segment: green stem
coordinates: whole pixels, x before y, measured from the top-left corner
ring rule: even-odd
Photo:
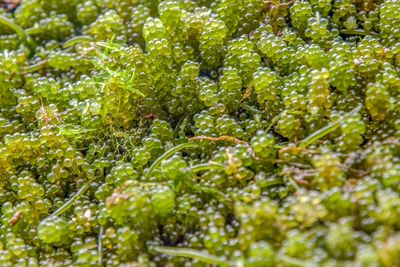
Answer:
[[[23,69],[25,73],[31,73],[42,69],[46,67],[48,63],[48,60],[46,59],[44,60],[43,60],[35,64],[24,67]]]
[[[300,190],[300,187],[297,183],[292,177],[288,177],[289,181],[297,192],[298,191]]]
[[[222,259],[219,256],[211,255],[205,252],[193,249],[188,248],[172,247],[159,247],[155,247],[151,247],[150,249],[156,252],[171,256],[184,257],[198,260],[202,262],[210,264],[214,264],[218,266],[241,266],[240,262],[234,262]],[[308,262],[300,259],[290,257],[286,255],[278,255],[278,260],[283,263],[293,266],[302,267],[307,266]]]
[[[198,260],[205,263],[218,265],[219,266],[235,266],[237,265],[233,262],[227,261],[220,258],[214,255],[211,255],[205,252],[188,248],[168,247],[152,247],[152,250],[156,251],[156,252],[172,256],[184,257]]]
[[[60,134],[64,136],[74,136],[86,134],[92,132],[98,131],[98,129],[76,129],[64,127],[58,127],[59,131]]]
[[[72,197],[59,208],[53,213],[49,216],[58,216],[62,214],[68,210],[73,204],[76,201],[86,192],[90,185],[93,179],[91,179]]]
[[[6,17],[2,15],[0,15],[0,24],[10,28],[15,31],[18,36],[26,43],[28,44],[30,48],[34,47],[34,44],[32,39],[26,33],[23,28],[18,25],[13,21]]]
[[[266,188],[278,185],[281,185],[286,184],[282,181],[278,180],[272,180],[274,181],[270,181],[266,183],[266,184],[262,186],[262,188]]]
[[[279,120],[283,114],[284,113],[281,113],[277,115],[273,118],[268,126],[265,131],[268,132]]]
[[[366,35],[375,36],[379,36],[379,34],[374,32],[366,31],[362,29],[353,29],[347,30],[349,29],[344,29],[340,31],[342,34],[349,35],[355,35],[368,36]]]
[[[278,259],[282,262],[287,264],[291,266],[295,266],[302,267],[307,266],[307,262],[304,261],[300,259],[290,257],[286,255],[278,255]]]
[[[199,192],[211,194],[217,198],[220,201],[224,203],[229,207],[233,207],[231,201],[226,197],[224,193],[214,188],[205,186],[192,182],[188,181],[187,183],[190,188],[194,190]],[[194,173],[201,171],[214,170],[219,170],[224,171],[225,169],[224,165],[213,163],[205,163],[196,165],[190,167],[190,170]]]
[[[188,121],[190,117],[193,114],[190,114],[186,116],[185,117],[180,119],[174,131],[176,135],[177,134],[180,132],[183,132],[185,129],[188,123]]]
[[[263,114],[263,112],[247,104],[243,103],[241,105],[242,108],[254,113],[259,114]]]
[[[196,147],[198,145],[195,143],[184,143],[173,147],[167,151],[163,154],[155,161],[153,163],[150,167],[146,175],[145,174],[146,178],[149,178],[150,176],[154,171],[160,164],[163,160],[168,158],[177,152],[183,149],[188,148]]]
[[[225,194],[217,189],[211,187],[203,186],[198,184],[192,183],[188,183],[188,186],[192,189],[196,191],[213,195],[217,200],[225,204],[227,207],[232,208],[233,208],[233,204],[232,203],[225,195]]]
[[[334,131],[341,125],[344,120],[358,112],[361,108],[363,106],[359,105],[351,111],[343,116],[342,118],[334,122],[329,124],[325,127],[313,133],[301,141],[300,142],[299,147],[304,148]]]
[[[223,165],[214,163],[204,163],[200,164],[194,165],[190,167],[190,170],[195,173],[196,172],[212,170],[225,170],[225,167]]]
[[[95,40],[90,36],[86,36],[84,35],[82,36],[76,36],[69,39],[63,44],[63,48],[65,49],[73,46],[78,43],[85,42],[91,42]]]

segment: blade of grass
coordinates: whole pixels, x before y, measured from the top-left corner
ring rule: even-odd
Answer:
[[[28,44],[29,48],[33,48],[35,45],[33,41],[23,28],[18,25],[13,21],[6,17],[2,15],[0,15],[0,24],[10,28],[15,31],[18,36],[27,44]]]
[[[278,255],[278,257],[279,261],[286,264],[290,266],[303,267],[310,265],[308,264],[310,263],[303,260],[295,258],[290,257],[286,255]]]
[[[214,255],[211,255],[205,252],[188,248],[168,247],[152,247],[152,249],[156,252],[172,256],[184,257],[198,260],[205,263],[218,265],[219,266],[236,266],[238,265],[233,262],[227,261],[220,258]]]
[[[374,32],[368,31],[361,29],[352,29],[350,30],[344,29],[340,31],[342,34],[349,35],[355,35],[368,36],[366,35],[375,36],[379,36],[379,34]]]
[[[344,120],[358,112],[359,112],[362,106],[360,105],[359,105],[351,111],[343,116],[342,117],[342,118],[336,121],[329,124],[325,127],[313,133],[304,139],[299,143],[299,147],[304,148],[310,145],[316,141],[320,139],[334,131],[341,125]]]
[[[26,73],[30,73],[38,71],[43,69],[47,67],[48,63],[48,60],[46,59],[44,60],[38,62],[38,63],[28,66],[24,67],[23,70]]]
[[[282,116],[284,116],[284,112],[283,112],[279,114],[274,117],[269,124],[265,130],[267,132],[269,132],[272,127],[277,123]]]
[[[198,260],[202,262],[210,264],[214,264],[218,266],[227,266],[236,267],[243,266],[243,263],[237,261],[235,262],[222,259],[219,256],[211,255],[205,252],[193,249],[187,248],[174,247],[158,246],[149,248],[153,251],[167,255],[180,257],[184,257]],[[279,262],[292,266],[302,267],[307,266],[311,263],[300,259],[290,257],[286,255],[278,255],[277,258]]]
[[[256,114],[263,114],[263,112],[252,106],[245,103],[241,103],[241,107],[246,110]]]
[[[95,40],[90,36],[87,36],[83,35],[81,36],[76,36],[71,38],[64,43],[63,46],[64,49],[71,47],[78,43],[85,42],[91,42]]]
[[[196,172],[211,170],[225,170],[225,167],[223,165],[214,163],[204,163],[200,164],[194,165],[190,167],[190,170],[195,173]]]
[[[153,163],[150,167],[146,175],[146,178],[150,177],[150,176],[154,171],[160,164],[163,160],[168,158],[174,154],[175,153],[183,149],[188,148],[196,147],[198,145],[195,143],[185,143],[175,146],[168,150],[163,154],[155,161]]]
[[[81,187],[79,191],[66,202],[63,205],[50,215],[51,216],[58,216],[62,214],[68,210],[73,204],[76,201],[87,191],[93,179],[90,179],[86,184]]]

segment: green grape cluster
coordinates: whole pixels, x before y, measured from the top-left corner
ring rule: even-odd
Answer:
[[[230,109],[234,110],[239,107],[242,96],[242,80],[237,70],[233,68],[227,68],[222,70],[222,73],[219,80],[219,87],[220,91],[218,97],[223,104],[228,108],[225,109]]]
[[[322,44],[328,39],[330,39],[332,33],[329,31],[328,27],[328,23],[329,23],[328,19],[322,18],[320,18],[318,12],[316,17],[312,17],[308,19],[308,28],[305,30],[304,35],[309,38],[310,38],[316,43],[322,43]]]
[[[32,0],[16,1],[4,0],[0,7],[0,266],[288,266],[399,266],[400,214],[400,3],[395,0],[85,0]]]
[[[251,140],[251,144],[253,148],[256,155],[261,157],[264,158],[275,158],[276,154],[276,148],[274,148],[276,141],[274,136],[269,134],[262,130],[258,130],[256,134]]]
[[[330,86],[329,82],[330,74],[328,70],[324,68],[319,71],[314,69],[311,73],[311,79],[310,86],[308,94],[309,101],[309,105],[311,109],[315,109],[321,108],[325,106],[329,103],[328,99],[330,95]]]
[[[245,86],[244,87],[248,85],[252,81],[252,76],[255,71],[260,65],[261,58],[259,54],[255,52],[253,43],[249,40],[247,36],[243,36],[239,38],[231,40],[227,44],[227,53],[224,59],[224,67],[232,67],[237,69],[242,80]]]
[[[396,16],[396,11],[399,7],[399,3],[396,1],[383,1],[379,7],[380,20],[379,23],[379,28],[383,36],[381,37],[390,39],[393,38],[398,38],[400,33],[399,32],[399,19],[397,15]]]
[[[351,51],[351,47],[347,44],[343,42],[335,42],[332,46],[329,65],[329,69],[331,76],[330,80],[332,85],[346,94],[349,87],[352,87],[356,85],[356,77],[354,67],[354,63],[353,56]]]
[[[287,44],[283,38],[277,36],[273,33],[263,32],[257,45],[258,49],[267,57],[272,61],[272,64],[279,68],[283,68],[287,71],[293,68],[296,63],[296,58],[292,56],[295,54],[295,49]]]
[[[37,230],[38,238],[47,244],[62,245],[63,243],[68,241],[68,223],[65,219],[57,217],[50,217],[50,218],[43,220],[39,225]]]
[[[199,39],[199,46],[200,56],[204,64],[208,66],[218,66],[222,58],[223,54],[221,54],[222,46],[226,40],[228,34],[228,30],[224,22],[220,20],[211,17],[203,26],[202,32]]]
[[[366,106],[370,114],[374,120],[383,120],[387,115],[393,108],[392,99],[386,87],[382,83],[376,82],[378,83],[372,83],[368,85],[367,94],[365,101]]]
[[[99,15],[94,22],[93,22],[86,28],[85,33],[91,36],[97,40],[109,40],[116,34],[121,34],[125,28],[119,15],[115,10],[111,10]]]
[[[295,2],[290,8],[290,18],[292,26],[297,30],[303,33],[306,29],[308,25],[308,21],[313,15],[312,3],[310,2],[304,1],[295,1]]]
[[[37,22],[37,23],[26,29],[26,33],[32,36],[36,40],[42,42],[48,40],[57,40],[64,41],[69,37],[73,36],[75,29],[74,24],[68,20],[68,17],[64,14],[60,14],[50,13],[50,17],[46,17]]]
[[[257,101],[261,104],[266,101],[273,102],[279,99],[280,89],[280,77],[274,73],[274,72],[267,68],[258,68],[253,75],[253,82],[254,90],[257,95]]]
[[[354,116],[346,118],[341,126],[341,135],[336,142],[337,142],[339,148],[344,150],[349,151],[357,147],[362,144],[364,140],[363,136],[366,132],[366,126],[364,122],[359,114],[355,114]]]

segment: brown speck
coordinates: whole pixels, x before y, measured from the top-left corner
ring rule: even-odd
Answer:
[[[9,223],[11,226],[15,226],[19,221],[22,215],[22,211],[20,210],[16,212],[9,221]]]

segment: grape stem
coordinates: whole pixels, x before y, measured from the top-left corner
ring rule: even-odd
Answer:
[[[30,49],[32,49],[35,45],[33,41],[30,37],[21,26],[18,25],[13,21],[6,17],[2,15],[0,15],[0,24],[1,24],[14,30],[17,35],[27,44]]]
[[[59,131],[60,134],[64,136],[73,136],[85,134],[92,132],[97,131],[97,129],[91,129],[93,128],[85,129],[76,129],[64,127],[58,127]]]
[[[375,36],[379,36],[379,34],[374,32],[368,31],[361,29],[354,29],[346,30],[348,29],[344,29],[340,31],[342,34],[349,35],[357,35],[368,36],[366,35]]]
[[[149,178],[150,176],[154,171],[160,164],[162,161],[168,158],[177,152],[183,149],[188,148],[196,147],[198,145],[194,143],[184,143],[176,146],[175,146],[168,150],[158,158],[153,163],[150,167],[148,171],[147,170],[146,178]]]
[[[211,141],[224,141],[231,142],[237,144],[241,144],[248,145],[248,143],[235,137],[226,135],[225,135],[218,137],[200,136],[195,136],[188,139],[190,141],[206,140]]]
[[[344,120],[358,112],[359,112],[362,106],[360,105],[359,105],[351,111],[343,116],[342,118],[334,122],[329,124],[323,128],[313,133],[301,141],[300,140],[299,146],[300,148],[304,148],[310,145],[316,141],[324,137],[334,131],[342,124]]]
[[[291,266],[295,266],[302,267],[307,266],[307,262],[304,261],[299,259],[290,257],[286,255],[278,255],[277,257],[279,260],[280,261],[286,264]]]
[[[171,256],[184,257],[198,260],[202,262],[210,264],[214,264],[218,266],[222,266],[241,267],[245,264],[241,261],[230,261],[222,259],[217,256],[208,254],[208,253],[203,251],[187,248],[176,247],[158,246],[154,246],[149,248],[156,252]],[[291,266],[296,266],[301,267],[307,265],[307,262],[302,260],[290,257],[286,255],[277,255],[277,259],[281,262],[287,264]]]
[[[196,191],[213,195],[218,200],[221,202],[225,203],[225,205],[231,209],[233,209],[233,204],[232,202],[224,193],[217,189],[210,187],[204,186],[194,183],[188,183],[188,186],[192,189]]]
[[[24,67],[23,69],[24,73],[30,73],[41,70],[42,69],[46,68],[48,64],[48,60],[46,59],[43,60],[38,62],[38,63]]]
[[[155,246],[150,248],[156,252],[172,256],[184,257],[198,260],[205,263],[218,265],[219,266],[240,266],[240,265],[230,261],[224,260],[214,255],[211,255],[205,252],[188,248],[166,247],[159,247]]]
[[[92,178],[83,186],[82,186],[80,190],[66,202],[59,208],[53,213],[49,216],[51,217],[60,215],[67,211],[73,204],[76,201],[86,192],[89,187],[91,182],[92,182],[93,178]]]
[[[63,44],[63,48],[65,49],[73,46],[78,43],[87,42],[91,42],[95,40],[90,36],[83,35],[81,36],[76,36],[69,39]]]
[[[218,137],[200,136],[195,136],[188,139],[190,141],[194,141],[205,140],[217,142],[230,142],[236,144],[242,144],[248,147],[249,150],[251,155],[254,157],[255,157],[255,153],[254,153],[253,149],[250,144],[245,141],[239,139],[235,137],[226,135],[225,135]]]
[[[189,119],[192,114],[190,114],[180,119],[177,124],[174,131],[176,135],[177,134],[181,132],[184,133],[185,128],[186,129],[188,122]]]
[[[256,156],[254,152],[253,148],[248,142],[244,141],[232,136],[223,135],[223,136],[218,137],[200,136],[196,136],[189,138],[190,141],[205,140],[217,142],[219,141],[224,142],[231,142],[235,144],[241,144],[246,145],[252,157],[256,160],[263,161],[267,163],[271,163],[275,164],[282,163],[284,162],[280,160],[268,159],[261,159]],[[283,146],[274,146],[274,148],[280,148]]]
[[[253,113],[262,115],[263,113],[263,112],[254,107],[244,103],[242,103],[241,106],[244,109]],[[277,115],[273,118],[272,119],[270,123],[265,130],[267,132],[275,125],[284,114],[286,112],[283,112]]]
[[[241,103],[241,107],[246,110],[252,112],[256,114],[263,114],[263,112],[254,107],[244,103]]]
[[[278,122],[282,115],[283,117],[284,113],[283,111],[282,113],[281,113],[277,115],[272,119],[270,123],[267,127],[265,131],[268,132],[269,132],[272,127]]]
[[[197,191],[213,194],[215,196],[222,202],[223,202],[228,206],[232,208],[232,204],[230,200],[226,197],[224,193],[214,188],[199,185],[199,184],[187,181],[189,187]],[[215,170],[219,170],[224,171],[226,167],[222,165],[214,162],[209,162],[191,166],[190,169],[192,173],[195,173],[200,171]]]
[[[210,162],[208,163],[204,163],[196,165],[191,166],[190,169],[191,171],[195,173],[197,172],[211,170],[225,170],[225,167],[222,165],[214,162]]]

